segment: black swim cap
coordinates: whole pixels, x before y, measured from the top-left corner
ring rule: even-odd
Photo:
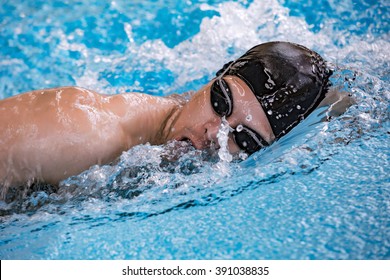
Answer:
[[[225,75],[235,75],[242,79],[251,89],[262,106],[266,114],[275,136],[278,139],[287,133],[314,110],[324,98],[329,86],[329,78],[332,73],[320,55],[300,45],[287,42],[269,42],[255,46],[238,59],[233,62],[226,63],[223,68],[216,73],[218,77],[228,66],[229,68]]]

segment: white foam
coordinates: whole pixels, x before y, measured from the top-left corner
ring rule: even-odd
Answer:
[[[220,147],[218,154],[221,161],[226,162],[230,162],[233,160],[233,156],[230,153],[228,147],[229,134],[231,130],[231,129],[228,123],[225,118],[226,117],[223,117],[221,123],[220,128],[217,134],[218,143]]]

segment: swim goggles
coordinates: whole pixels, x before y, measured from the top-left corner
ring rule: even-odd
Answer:
[[[212,107],[214,111],[218,116],[223,117],[228,117],[232,114],[233,108],[233,103],[231,90],[226,82],[223,77],[233,63],[232,62],[222,74],[217,77],[211,86],[210,93],[210,98]],[[245,125],[240,124],[232,130],[233,138],[238,147],[247,153],[251,154],[269,145],[258,133]]]

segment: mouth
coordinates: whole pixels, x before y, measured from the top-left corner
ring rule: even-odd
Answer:
[[[191,139],[187,137],[184,137],[177,141],[180,141],[192,146],[199,150],[209,149],[210,150],[217,150],[220,148],[218,144],[219,143],[217,143],[213,141],[206,141],[202,142],[198,141],[194,141]]]
[[[197,150],[201,150],[203,155],[209,159],[218,158],[218,151],[220,147],[219,147],[218,143],[216,143],[212,141],[208,141],[204,143],[197,142],[187,137],[183,137],[176,140],[178,145],[174,148],[176,152],[181,151],[188,152],[190,148],[194,148]]]
[[[188,144],[196,148],[197,148],[191,139],[186,137],[184,137],[178,140],[178,141],[187,143]]]
[[[192,139],[188,137],[182,137],[179,141],[186,143],[191,146],[198,150],[202,150],[208,147],[207,144],[200,141],[195,140],[197,139]]]

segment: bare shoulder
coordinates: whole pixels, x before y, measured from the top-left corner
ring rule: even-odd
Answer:
[[[102,95],[92,90],[76,86],[66,86],[64,87],[59,87],[33,91],[30,93],[45,95],[55,95],[58,97],[62,96],[73,97],[87,97],[94,98],[99,97]]]
[[[19,103],[24,103],[26,102],[31,103],[47,101],[50,99],[54,98],[69,97],[67,98],[82,96],[96,97],[101,95],[97,92],[79,87],[73,86],[67,86],[65,87],[61,87],[41,89],[26,92],[19,94],[0,100],[0,104],[6,105],[5,104],[18,102]]]
[[[19,126],[26,123],[52,123],[56,120],[67,120],[73,117],[81,120],[86,118],[85,112],[89,107],[98,109],[102,107],[102,96],[96,92],[82,88],[69,86],[70,87],[61,87],[36,90],[19,94],[2,100],[0,100],[0,119],[2,120],[0,127],[11,126]]]

